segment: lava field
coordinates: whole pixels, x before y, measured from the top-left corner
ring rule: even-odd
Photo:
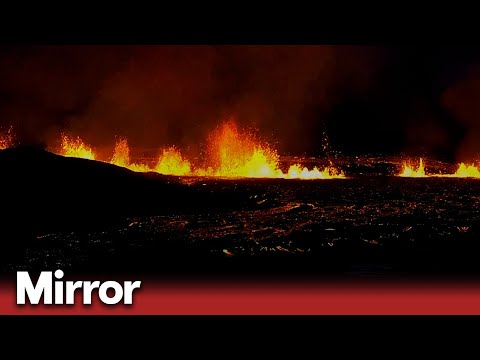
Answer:
[[[98,164],[88,160],[67,158],[31,149],[11,149],[0,154],[2,173],[1,187],[4,191],[0,216],[4,219],[0,232],[3,250],[0,256],[0,272],[4,274],[26,269],[30,271],[61,268],[65,271],[114,273],[141,272],[163,277],[208,275],[213,276],[326,276],[475,276],[480,275],[478,257],[480,253],[480,180],[455,178],[404,178],[393,176],[402,160],[374,158],[341,159],[337,161],[347,173],[347,178],[319,180],[183,178],[136,173],[107,164]],[[430,162],[434,166],[445,169],[446,164]]]

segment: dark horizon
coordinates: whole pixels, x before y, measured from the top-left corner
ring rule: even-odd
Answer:
[[[216,124],[233,116],[242,125],[258,128],[261,136],[274,143],[281,154],[325,155],[325,150],[350,154],[380,153],[391,154],[406,153],[413,156],[422,154],[454,161],[471,161],[480,150],[480,122],[477,118],[480,111],[476,99],[480,82],[480,47],[466,46],[281,46],[220,46],[13,46],[0,48],[0,129],[12,126],[20,144],[46,146],[56,139],[62,130],[82,137],[94,146],[113,146],[116,136],[127,136],[133,147],[151,147],[175,144],[181,147],[195,147]]]

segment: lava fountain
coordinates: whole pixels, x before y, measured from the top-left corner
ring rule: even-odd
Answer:
[[[199,171],[200,174],[210,175],[222,177],[254,177],[270,178],[281,177],[282,173],[279,167],[279,157],[276,151],[265,144],[261,144],[253,135],[246,132],[240,132],[236,125],[232,120],[224,123],[209,136],[208,143],[208,162],[210,165],[209,169]]]
[[[465,163],[461,163],[458,168],[456,172],[451,176],[454,177],[459,177],[463,178],[467,177],[472,178],[480,178],[480,170],[474,165],[466,165]]]
[[[315,167],[311,170],[299,164],[291,165],[285,174],[280,168],[280,158],[276,150],[269,144],[261,141],[248,131],[240,130],[232,120],[224,123],[211,133],[207,140],[207,146],[206,157],[203,162],[203,166],[194,166],[189,159],[184,157],[179,149],[174,146],[163,149],[155,166],[151,167],[144,162],[138,164],[131,161],[129,144],[126,138],[119,138],[116,143],[114,153],[111,159],[106,162],[138,172],[155,172],[166,175],[215,177],[230,178],[267,178],[300,179],[320,179],[345,178],[344,173],[335,168],[332,164],[321,170]],[[78,137],[62,134],[60,155],[94,160],[96,159],[94,151]]]
[[[208,175],[229,178],[247,177],[250,178],[274,178],[297,179],[312,179],[345,178],[344,174],[332,166],[326,167],[323,171],[319,171],[317,167],[311,170],[298,164],[291,165],[286,174],[281,171],[278,152],[268,144],[260,141],[253,135],[245,131],[241,132],[233,121],[229,121],[222,124],[217,130],[213,132],[209,138],[208,153],[210,166],[207,170],[201,169],[196,173],[200,175]]]
[[[398,176],[405,177],[413,177],[417,178],[426,177],[429,175],[426,175],[423,160],[424,159],[420,158],[419,164],[420,165],[416,168],[410,164],[407,164],[407,162],[404,162],[403,170],[402,171]]]
[[[287,174],[282,177],[289,179],[322,179],[337,178],[341,178],[345,177],[344,173],[338,170],[332,166],[326,167],[321,171],[315,166],[312,171],[305,167],[302,168],[300,164],[295,164],[290,167]]]
[[[78,137],[74,137],[66,134],[61,134],[61,150],[60,155],[68,157],[73,157],[87,159],[91,160],[95,160],[95,155],[91,147],[87,145]]]
[[[155,172],[166,175],[175,175],[177,176],[192,175],[191,166],[190,162],[186,159],[184,159],[180,152],[176,147],[172,146],[171,148],[163,149],[158,162],[154,170]]]
[[[114,165],[127,168],[133,171],[140,172],[147,172],[152,171],[148,165],[141,163],[142,164],[131,163],[130,156],[130,150],[128,144],[127,138],[119,138],[116,143],[114,153],[110,163]]]
[[[0,150],[3,150],[9,148],[13,146],[13,142],[12,127],[10,127],[6,134],[0,134]]]

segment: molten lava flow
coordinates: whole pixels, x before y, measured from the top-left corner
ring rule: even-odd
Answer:
[[[425,175],[425,170],[423,160],[424,159],[420,158],[419,166],[416,169],[409,164],[408,165],[405,161],[402,173],[398,175],[404,177],[417,177],[415,178],[423,177],[427,177],[426,173]]]
[[[459,166],[459,167],[453,176],[454,177],[467,177],[480,178],[480,170],[474,165],[467,165],[463,163],[462,162]]]
[[[87,145],[78,137],[75,138],[65,134],[62,134],[61,139],[61,151],[60,155],[70,157],[74,157],[92,160],[95,160],[95,156],[93,150]]]
[[[172,147],[163,150],[158,162],[154,170],[155,171],[161,174],[168,175],[174,175],[178,176],[189,175],[191,174],[191,165],[189,161],[183,158],[179,150],[172,146]]]
[[[6,134],[0,134],[0,150],[3,150],[9,148],[13,146],[13,139],[12,132],[12,128],[10,128],[7,132]]]
[[[110,162],[110,163],[118,166],[127,168],[133,171],[140,172],[147,172],[152,171],[148,165],[144,164],[138,164],[130,162],[130,150],[128,144],[127,138],[119,138],[116,143],[115,147],[114,154]]]

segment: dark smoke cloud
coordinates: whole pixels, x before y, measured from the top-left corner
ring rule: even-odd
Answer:
[[[322,152],[326,130],[333,148],[347,152],[390,152],[423,150],[443,153],[456,152],[456,137],[460,127],[468,128],[469,132],[461,151],[474,150],[480,131],[475,119],[476,101],[465,94],[476,90],[476,81],[469,85],[457,85],[442,102],[442,93],[465,76],[449,71],[446,77],[444,64],[454,62],[456,50],[444,52],[438,57],[414,48],[353,46],[36,46],[34,47],[0,47],[0,126],[13,125],[18,138],[25,144],[47,145],[58,141],[59,132],[66,131],[79,135],[96,147],[112,152],[115,136],[127,136],[134,148],[158,148],[165,145],[176,144],[197,153],[208,132],[221,121],[232,117],[242,124],[260,129],[260,135],[275,141],[281,153],[317,153]]]
[[[442,99],[444,105],[458,121],[464,130],[462,139],[456,153],[456,157],[458,161],[469,161],[473,159],[479,160],[480,150],[480,67],[475,67],[465,77],[450,88],[444,93]]]
[[[248,46],[222,49],[223,61],[226,67],[223,72],[233,74],[224,81],[224,88],[228,89],[230,101],[224,106],[225,113],[230,112],[260,128],[264,134],[271,134],[278,142],[279,150],[296,153],[302,152],[312,148],[322,148],[323,130],[322,124],[329,112],[346,96],[353,93],[358,94],[368,89],[378,69],[374,66],[379,54],[378,50],[370,47],[338,46]]]
[[[204,137],[207,130],[222,120],[232,116],[242,123],[260,128],[263,135],[277,139],[281,148],[288,150],[301,150],[305,142],[317,143],[321,137],[311,133],[322,114],[327,113],[342,95],[366,87],[370,83],[373,69],[370,62],[375,51],[366,47],[356,52],[354,47],[310,46],[116,46],[59,46],[55,47],[23,47],[4,49],[0,55],[0,115],[3,123],[12,123],[21,139],[28,143],[50,142],[62,131],[70,131],[80,135],[97,146],[113,143],[115,135],[127,136],[134,145],[152,147],[173,143],[183,146],[196,144]]]
[[[64,47],[15,47],[4,49],[0,52],[0,118],[3,124],[12,124],[18,137],[24,142],[38,144],[48,141],[49,136],[68,126],[68,118],[78,114],[83,114],[88,107],[100,87],[103,80],[115,71],[121,63],[124,50],[120,48],[106,47],[62,46]]]

